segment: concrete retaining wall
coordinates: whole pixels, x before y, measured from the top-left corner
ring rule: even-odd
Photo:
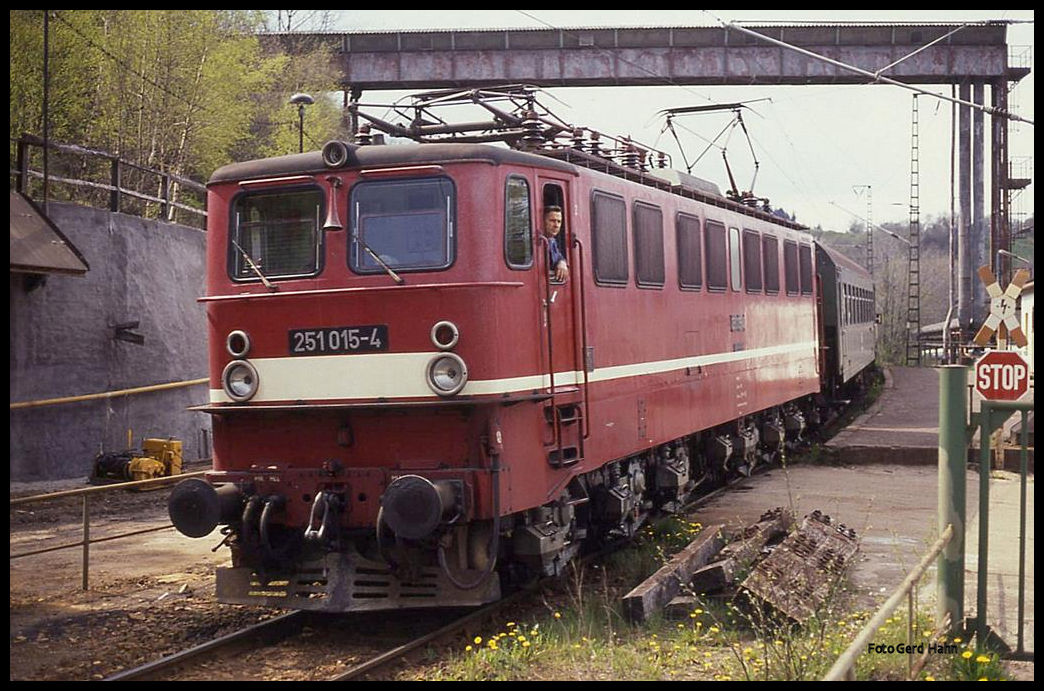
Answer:
[[[90,394],[207,377],[205,310],[196,299],[204,293],[205,233],[197,229],[79,206],[51,202],[50,217],[87,260],[91,269],[83,276],[49,275],[43,285],[27,291],[23,274],[10,274],[10,399],[11,403]],[[209,416],[185,408],[207,402],[206,383],[183,388],[98,400],[12,410],[10,417],[10,480],[22,482],[87,476],[97,453],[128,449],[128,429],[133,433],[131,448],[140,448],[143,437],[180,438],[186,462],[208,454]],[[115,325],[138,321],[133,331],[145,337],[142,345],[115,339]]]

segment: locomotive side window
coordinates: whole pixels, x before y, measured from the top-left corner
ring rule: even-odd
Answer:
[[[623,199],[596,190],[592,194],[592,232],[595,280],[600,284],[623,285],[628,282],[628,256],[626,222],[626,205]]]
[[[746,283],[746,292],[762,292],[762,275],[761,242],[760,236],[754,231],[744,229],[743,234],[743,267]]]
[[[702,248],[700,234],[700,222],[698,218],[680,213],[676,219],[679,282],[682,289],[699,289],[702,285],[703,280],[702,271]]]
[[[799,249],[800,287],[802,294],[808,295],[812,294],[813,289],[812,274],[812,261],[811,246],[807,245],[801,245]]]
[[[637,284],[644,287],[663,286],[665,281],[662,210],[657,207],[637,202],[633,208],[633,225],[635,253],[636,277]]]
[[[455,194],[452,182],[446,178],[386,180],[358,183],[350,194],[350,240],[349,265],[354,272],[362,274],[382,273],[388,270],[372,256],[378,255],[385,266],[395,270],[438,270],[447,268],[453,263],[455,249],[454,232]]]
[[[729,245],[730,265],[731,283],[733,291],[739,291],[741,287],[741,271],[740,240],[739,229],[730,226],[729,233]]]
[[[764,262],[764,284],[765,292],[771,294],[778,294],[780,285],[778,244],[778,240],[774,236],[764,235],[762,238],[762,246]]]
[[[505,257],[509,267],[515,269],[525,269],[531,267],[533,262],[532,239],[532,219],[530,199],[529,184],[525,178],[510,175],[506,181],[505,198]]]
[[[323,198],[319,189],[298,189],[293,191],[261,192],[241,195],[235,201],[233,209],[234,227],[230,230],[228,253],[228,271],[233,280],[258,280],[261,275],[272,278],[315,275],[320,271],[322,236],[319,230],[322,217]]]
[[[724,224],[714,221],[707,221],[705,228],[705,245],[707,286],[710,291],[722,291],[726,289],[728,275],[726,245],[726,232]]]
[[[784,264],[785,284],[787,295],[794,295],[798,294],[800,287],[798,261],[798,251],[797,244],[793,241],[784,241]]]

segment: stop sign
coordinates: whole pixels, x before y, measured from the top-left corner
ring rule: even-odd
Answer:
[[[985,399],[993,401],[1015,401],[1025,395],[1028,389],[1029,370],[1027,362],[1017,351],[989,351],[975,364],[975,388]]]

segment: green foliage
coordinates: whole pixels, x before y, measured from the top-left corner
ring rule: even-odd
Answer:
[[[228,162],[297,152],[299,118],[296,107],[287,103],[291,93],[305,90],[317,98],[306,114],[306,147],[314,149],[337,134],[340,104],[323,95],[339,91],[335,65],[328,48],[291,55],[263,49],[256,33],[264,29],[264,14],[255,10],[52,10],[48,30],[48,121],[51,140],[110,152],[137,164],[196,179],[206,179],[215,168]],[[44,12],[39,10],[11,10],[10,138],[43,134],[44,56]]]

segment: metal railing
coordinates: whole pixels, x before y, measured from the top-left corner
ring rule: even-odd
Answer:
[[[10,555],[10,560],[76,547],[82,547],[82,590],[88,590],[89,576],[89,545],[173,528],[171,524],[94,539],[90,538],[90,498],[96,494],[130,488],[146,487],[165,484],[191,477],[200,476],[209,471],[202,470],[182,474],[150,479],[98,486],[11,499],[11,507],[78,496],[82,497],[82,537],[80,541]]]
[[[922,576],[935,559],[949,543],[955,533],[951,523],[924,557],[896,590],[869,620],[823,678],[823,681],[854,680],[856,660],[861,652],[867,651],[867,644],[889,616],[902,602],[905,596],[908,604],[907,642],[908,646],[908,674],[912,674],[914,666],[912,654],[909,650],[913,648],[914,588]]]
[[[31,198],[30,181],[36,179],[44,180],[44,171],[32,167],[33,150],[46,148],[64,156],[65,160],[52,160],[47,167],[46,182],[62,184],[68,191],[63,199],[52,200],[81,202],[113,211],[133,214],[145,217],[156,217],[169,222],[178,222],[204,229],[206,225],[206,188],[204,184],[173,174],[127,161],[114,154],[79,146],[46,141],[33,135],[23,134],[19,139],[13,140],[16,150],[14,167],[10,170],[15,189]],[[183,194],[188,194],[197,202],[196,207],[176,200]],[[179,211],[192,215],[187,223],[176,218]],[[148,211],[150,205],[157,205],[157,213],[151,215]],[[102,166],[91,165],[101,161]],[[156,191],[147,194],[146,189]]]
[[[188,380],[111,391],[98,393],[27,401],[13,402],[9,404],[11,410],[30,408],[119,397],[192,386],[203,384],[209,381],[208,377]]]

